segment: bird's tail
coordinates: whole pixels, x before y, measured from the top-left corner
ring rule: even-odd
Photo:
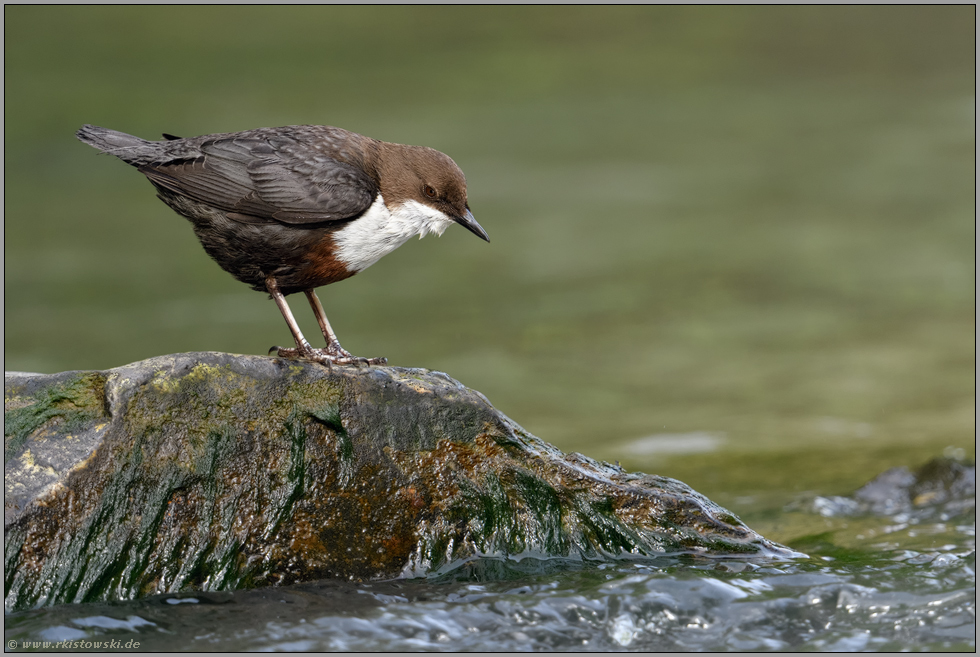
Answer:
[[[101,127],[85,124],[76,133],[76,137],[81,141],[103,152],[113,155],[130,164],[139,166],[144,163],[149,155],[154,151],[153,142],[121,132]]]

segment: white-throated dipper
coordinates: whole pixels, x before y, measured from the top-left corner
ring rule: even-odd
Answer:
[[[431,148],[383,142],[335,127],[309,125],[269,128],[185,138],[164,134],[164,141],[151,141],[97,126],[85,125],[75,134],[80,140],[137,168],[156,187],[159,199],[190,221],[205,251],[226,271],[255,290],[268,292],[277,304],[292,333],[296,348],[273,347],[280,356],[329,363],[386,364],[386,358],[356,358],[340,346],[314,289],[347,278],[363,270],[416,235],[442,234],[449,225],[456,222],[489,243],[489,237],[468,208],[464,174],[450,157]],[[326,341],[326,349],[313,348],[302,334],[284,297],[295,292],[305,292]]]

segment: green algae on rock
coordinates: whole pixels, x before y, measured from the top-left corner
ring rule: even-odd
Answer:
[[[160,357],[102,372],[69,372],[52,375],[9,373],[5,374],[5,607],[8,611],[58,603],[129,599],[162,592],[244,588],[336,577],[356,579],[413,576],[444,570],[473,557],[527,555],[593,559],[670,553],[792,555],[744,526],[737,518],[675,479],[634,473],[576,454],[566,454],[529,434],[491,406],[483,396],[439,372],[391,367],[332,367],[273,358],[205,352]]]

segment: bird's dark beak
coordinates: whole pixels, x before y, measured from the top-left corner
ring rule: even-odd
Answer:
[[[477,223],[471,211],[467,207],[465,214],[460,217],[452,217],[455,221],[485,241],[490,242],[489,237],[485,230]]]

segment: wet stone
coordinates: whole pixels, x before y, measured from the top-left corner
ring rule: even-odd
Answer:
[[[959,514],[975,506],[975,492],[976,468],[974,464],[947,457],[933,459],[912,472],[903,466],[887,470],[855,492],[853,497],[861,512],[891,516],[901,513],[910,513],[922,520],[943,512]]]
[[[681,553],[712,555],[793,555],[744,526],[736,517],[677,480],[633,472],[577,454],[565,454],[528,433],[490,405],[486,398],[440,372],[390,367],[332,367],[273,358],[204,352],[160,357],[101,372],[67,372],[53,375],[5,373],[5,608],[9,611],[59,603],[133,599],[160,593],[227,590],[335,578],[365,580],[443,573],[479,556],[528,555],[596,560]]]
[[[913,471],[904,466],[892,468],[880,474],[849,496],[821,496],[795,501],[785,507],[786,511],[807,511],[829,517],[880,516],[889,517],[898,522],[912,521],[917,523],[933,520],[944,520],[975,512],[976,502],[976,464],[947,456],[933,459]]]

